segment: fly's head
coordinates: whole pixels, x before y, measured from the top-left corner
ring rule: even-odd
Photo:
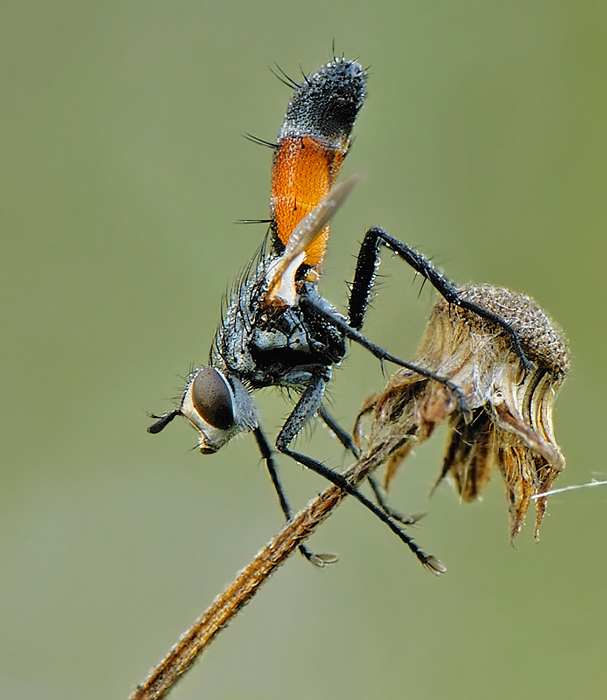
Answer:
[[[154,416],[158,420],[148,428],[148,432],[154,434],[159,432],[178,415],[182,416],[198,433],[199,449],[202,454],[213,454],[240,432],[253,430],[257,425],[257,418],[254,404],[246,388],[237,378],[225,375],[215,367],[205,366],[195,370],[190,374],[179,409],[160,416]]]

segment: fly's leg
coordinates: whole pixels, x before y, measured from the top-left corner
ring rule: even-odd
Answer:
[[[320,408],[326,385],[330,377],[330,371],[326,368],[320,368],[313,375],[295,407],[283,426],[276,440],[276,446],[279,451],[320,475],[355,498],[383,522],[408,546],[425,568],[436,574],[440,574],[446,570],[444,566],[436,557],[426,554],[403,530],[387,513],[371,501],[355,487],[341,474],[334,471],[317,460],[290,449],[290,445],[303,426],[308,423]]]
[[[360,453],[349,433],[339,425],[332,415],[328,412],[323,403],[318,410],[318,414],[322,420],[329,429],[337,438],[344,448],[352,454],[355,459],[360,459]]]
[[[405,525],[411,525],[416,523],[424,514],[408,516],[403,515],[391,507],[387,500],[385,492],[374,475],[370,474],[367,478],[376,499],[377,503],[383,511],[393,519]],[[318,412],[320,417],[328,428],[338,439],[345,449],[349,451],[357,460],[360,456],[359,451],[355,445],[350,434],[342,428],[327,410],[324,405],[321,405]]]
[[[376,357],[382,361],[387,361],[409,370],[429,379],[439,382],[450,390],[458,402],[458,410],[466,417],[471,419],[471,413],[461,389],[452,381],[416,364],[404,361],[389,352],[371,341],[350,325],[342,315],[336,312],[330,304],[320,297],[313,285],[308,285],[305,293],[300,298],[300,306],[308,308],[315,314],[340,330],[344,335],[367,349]]]
[[[368,230],[360,247],[354,279],[350,289],[349,312],[348,316],[351,328],[361,330],[371,297],[372,290],[380,260],[380,250],[382,245],[396,254],[433,285],[448,303],[467,310],[502,327],[511,339],[513,348],[527,370],[532,366],[521,345],[520,338],[515,328],[502,317],[474,303],[462,298],[456,285],[442,274],[432,263],[416,250],[390,235],[381,228],[375,227]]]
[[[258,426],[253,432],[261,454],[267,468],[280,503],[281,509],[287,521],[292,518],[293,512],[286,497],[282,484],[279,478],[276,464],[273,455],[273,451],[265,436]],[[328,564],[333,563],[339,558],[333,554],[316,554],[310,551],[304,544],[300,544],[298,548],[300,552],[308,561],[321,568]]]

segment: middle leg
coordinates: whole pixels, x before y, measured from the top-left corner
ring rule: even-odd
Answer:
[[[320,475],[355,498],[391,529],[411,550],[426,569],[436,574],[440,574],[446,570],[444,566],[436,557],[426,554],[402,529],[386,512],[367,498],[341,474],[334,471],[320,462],[308,456],[290,449],[290,445],[302,428],[317,412],[321,404],[329,374],[327,368],[320,368],[312,377],[295,407],[283,426],[276,440],[276,446],[279,451],[306,467]]]
[[[386,494],[374,474],[370,474],[367,479],[376,499],[377,503],[383,511],[393,519],[405,525],[412,525],[419,521],[424,514],[415,514],[411,516],[406,516],[393,509],[386,498]],[[350,434],[339,425],[339,424],[327,410],[324,405],[321,405],[318,412],[320,417],[329,429],[338,439],[344,447],[347,450],[358,460],[360,454]]]

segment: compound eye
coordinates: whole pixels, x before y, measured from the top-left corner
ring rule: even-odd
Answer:
[[[227,382],[219,372],[211,367],[206,367],[199,370],[192,383],[191,394],[193,406],[205,422],[217,429],[226,430],[233,426],[234,422],[233,400],[231,391]]]

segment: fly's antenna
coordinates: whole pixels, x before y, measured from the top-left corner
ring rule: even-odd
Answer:
[[[157,420],[153,424],[148,427],[147,432],[151,434],[155,434],[159,433],[170,423],[178,416],[183,414],[180,409],[176,409],[168,413],[163,414],[159,416],[153,414],[149,414],[149,418],[150,417]]]

